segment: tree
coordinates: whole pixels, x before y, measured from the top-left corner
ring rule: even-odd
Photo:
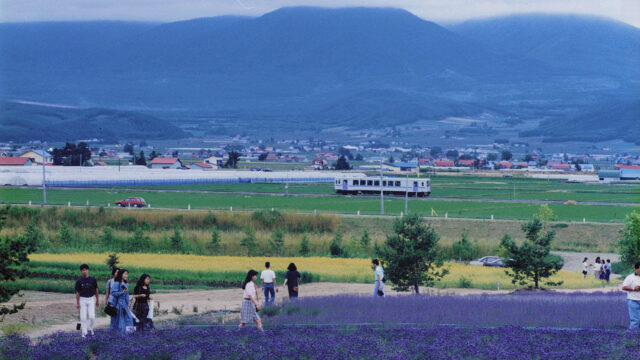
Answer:
[[[437,146],[435,146],[430,149],[430,154],[432,157],[436,157],[442,153],[442,148]]]
[[[452,254],[453,258],[459,261],[468,261],[472,260],[476,257],[478,252],[478,248],[467,239],[467,234],[463,233],[461,238],[462,239],[452,244]]]
[[[107,226],[108,227],[104,227],[102,233],[99,237],[100,243],[105,246],[108,247],[112,248],[116,246],[116,240],[117,240],[113,233],[113,229],[111,227]]]
[[[284,254],[285,247],[284,240],[284,233],[281,229],[277,229],[272,233],[272,237],[269,242],[275,254],[280,256]]]
[[[32,219],[25,230],[25,232],[24,236],[27,241],[31,243],[35,244],[36,247],[40,246],[43,242],[44,241],[44,237],[43,233],[41,229],[35,225],[34,219]]]
[[[364,249],[368,248],[368,247],[370,243],[370,237],[367,230],[365,229],[361,238],[360,239],[360,244]]]
[[[355,158],[355,161],[363,161],[363,156],[361,154],[357,154]]]
[[[176,224],[175,229],[174,227],[174,232],[170,238],[171,245],[174,250],[180,252],[182,252],[183,246],[183,239],[180,230],[181,227],[180,224]]]
[[[145,236],[143,228],[137,225],[134,232],[134,236],[130,238],[127,250],[130,251],[149,251],[151,244],[151,240],[149,236]],[[182,251],[182,238],[177,226],[171,239],[173,247],[177,251]]]
[[[138,156],[136,159],[136,165],[139,165],[146,166],[147,164],[144,152],[142,151],[140,151]]]
[[[268,155],[268,152],[264,152],[262,153],[258,156],[258,160],[261,161],[265,161]]]
[[[344,155],[341,155],[337,161],[335,168],[337,170],[347,170],[351,169],[351,167],[349,163],[347,161]]]
[[[212,233],[210,242],[207,245],[208,249],[213,253],[215,254],[219,249],[221,244],[221,236],[220,232],[217,227],[214,226],[212,229]]]
[[[559,271],[563,265],[563,259],[559,256],[550,254],[551,245],[555,237],[555,231],[544,231],[543,224],[539,219],[535,218],[530,221],[522,225],[522,230],[525,234],[526,239],[523,244],[519,246],[507,235],[502,238],[500,244],[500,254],[505,258],[506,274],[512,278],[512,284],[528,285],[538,289],[541,281],[550,277]],[[551,286],[561,285],[563,282],[553,282],[546,280],[545,284]]]
[[[534,161],[533,160],[533,156],[530,154],[526,154],[523,160],[526,162]]]
[[[68,245],[70,243],[75,239],[75,237],[68,225],[64,220],[61,224],[57,237],[58,241],[62,244]]]
[[[487,160],[490,161],[496,161],[498,159],[498,155],[495,153],[491,153],[487,154]]]
[[[158,155],[154,149],[150,154],[148,158],[150,160],[148,161],[152,161],[154,158],[158,157]]]
[[[640,212],[634,211],[631,214],[627,215],[626,220],[625,227],[621,232],[621,236],[619,242],[619,249],[621,257],[621,262],[632,268],[635,263],[636,262],[640,261]]]
[[[227,162],[226,160],[225,167],[228,168],[237,168],[240,156],[240,153],[234,150],[233,150],[229,152]]]
[[[393,284],[394,289],[400,291],[408,291],[412,289],[418,294],[420,285],[433,286],[436,281],[448,274],[448,269],[443,268],[443,258],[438,246],[439,237],[430,225],[425,226],[418,214],[412,214],[399,219],[395,220],[393,226],[394,233],[387,236],[384,246],[375,248],[378,256],[386,265],[385,275]]]
[[[66,143],[64,148],[54,148],[51,152],[53,160],[53,165],[74,166],[81,166],[87,163],[91,158],[91,151],[88,146],[86,142],[79,142],[77,145],[72,143]]]
[[[134,155],[134,148],[133,144],[129,143],[128,143],[124,146],[123,151],[125,152],[131,154],[129,155]]]
[[[108,254],[108,256],[106,260],[106,263],[111,270],[112,270],[117,267],[117,266],[120,262],[118,255],[115,253],[111,253],[113,254]]]
[[[391,155],[388,160],[388,162],[392,164],[393,162],[394,164],[395,160],[393,156]]]
[[[310,253],[309,242],[308,237],[306,233],[304,233],[301,239],[299,251],[298,251],[300,256],[306,256]]]
[[[336,231],[335,235],[330,244],[329,248],[331,256],[338,257],[346,257],[346,255],[345,251],[342,246],[342,242],[343,236],[341,227],[339,226],[337,230]]]
[[[453,160],[457,160],[459,156],[459,154],[457,150],[448,150],[446,153],[446,157],[449,159]]]
[[[258,245],[255,233],[255,228],[251,225],[250,225],[244,230],[245,236],[240,242],[240,246],[245,247],[247,250],[247,256],[251,256],[252,251],[254,251]]]
[[[5,236],[0,236],[0,303],[6,302],[20,291],[14,287],[7,288],[7,283],[24,277],[29,273],[26,266],[29,261],[28,255],[36,251],[37,246],[32,237],[21,235],[7,235]],[[0,321],[4,320],[5,315],[12,314],[24,309],[26,303],[15,304],[10,307],[6,306],[0,306]],[[2,229],[9,210],[8,206],[0,209],[0,232]]]
[[[512,154],[510,150],[506,150],[506,149],[501,152],[501,160],[506,161],[510,160],[512,158]]]
[[[549,206],[548,204],[544,204],[539,207],[539,208],[537,212],[533,215],[534,218],[539,220],[544,225],[549,222],[555,220],[555,215],[553,211]]]

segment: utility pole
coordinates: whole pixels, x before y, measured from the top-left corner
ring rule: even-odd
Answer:
[[[42,152],[42,156],[43,160],[42,161],[42,170],[43,170],[42,174],[42,178],[43,198],[43,205],[46,205],[46,177],[45,173],[46,161],[46,142],[43,142]]]
[[[409,187],[408,174],[409,174],[407,170],[406,178],[405,189],[405,214],[408,215],[408,191]]]
[[[383,192],[383,188],[382,184],[383,178],[383,171],[382,167],[383,163],[382,153],[381,152],[380,161],[380,207],[380,215],[384,215],[384,211]]]

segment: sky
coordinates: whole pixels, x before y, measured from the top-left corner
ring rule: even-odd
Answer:
[[[458,22],[473,18],[481,18],[520,13],[540,12],[549,13],[571,13],[600,16],[615,19],[640,28],[640,0],[0,0],[0,22],[111,20],[166,22],[222,15],[242,15],[257,16],[285,6],[300,6],[304,5],[330,7],[367,6],[403,8],[424,19],[440,23]]]

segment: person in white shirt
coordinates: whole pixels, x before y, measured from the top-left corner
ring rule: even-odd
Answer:
[[[375,281],[373,295],[374,297],[379,296],[384,296],[384,270],[380,264],[378,259],[372,259],[372,263],[374,267],[374,271]]]
[[[634,267],[635,269],[634,273],[627,276],[623,282],[622,286],[622,290],[627,292],[627,301],[630,320],[629,330],[640,331],[640,262],[636,262]]]
[[[587,279],[586,278],[588,271],[589,268],[588,259],[589,258],[585,257],[582,263],[582,270],[583,278]]]
[[[265,299],[265,305],[269,305],[275,303],[275,294],[278,290],[277,288],[276,275],[274,271],[270,269],[270,262],[265,262],[265,270],[262,271],[260,276],[261,282],[261,286],[264,293]]]
[[[257,312],[260,311],[260,307],[257,296],[257,288],[254,282],[257,277],[258,272],[252,269],[248,271],[247,275],[243,284],[243,299],[241,309],[241,320],[239,328],[243,328],[247,322],[255,322],[259,330],[262,331],[262,327],[261,320]]]

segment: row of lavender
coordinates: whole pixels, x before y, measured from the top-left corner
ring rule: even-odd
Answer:
[[[625,330],[628,320],[624,294],[574,294],[489,296],[404,296],[377,298],[347,296],[301,299],[264,313],[265,333],[261,333],[254,328],[240,330],[227,326],[218,326],[211,321],[190,326],[168,327],[151,334],[134,334],[126,337],[106,331],[98,331],[95,337],[83,341],[76,333],[61,333],[44,338],[37,343],[18,337],[0,339],[0,359],[196,359],[362,359],[366,358],[409,359],[435,358],[446,359],[592,359],[596,353],[608,359],[640,359],[640,335]]]
[[[232,330],[221,327],[166,329],[152,333],[124,336],[104,331],[97,332],[94,338],[83,340],[76,334],[62,333],[46,338],[37,345],[31,345],[25,338],[0,339],[0,357],[10,359],[186,359],[391,359],[591,359],[595,357],[610,359],[640,359],[640,345],[638,335],[624,331],[528,329],[519,327],[479,328],[440,327],[424,328],[401,327],[385,329],[365,326],[352,328],[312,327],[280,327],[266,330],[264,335],[255,329]]]
[[[397,324],[427,326],[450,325],[480,327],[511,326],[536,327],[571,328],[626,329],[629,323],[625,294],[621,292],[597,293],[551,293],[522,295],[416,296],[399,296],[383,298],[377,298],[350,296],[340,296],[325,298],[308,298],[301,301],[286,303],[275,311],[277,316],[263,318],[265,325],[304,324],[312,325],[323,324]]]

